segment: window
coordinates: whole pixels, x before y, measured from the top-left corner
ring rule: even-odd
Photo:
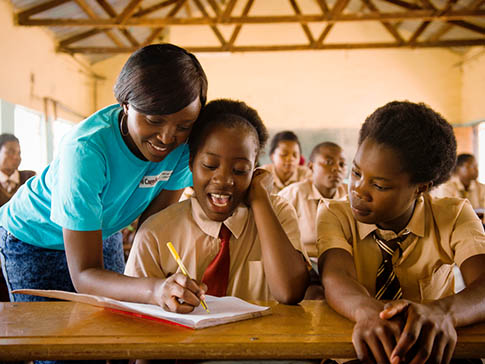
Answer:
[[[56,119],[58,120],[53,121],[52,127],[53,139],[52,137],[53,145],[53,154],[54,158],[56,156],[62,139],[67,132],[73,127],[74,123],[71,122],[66,120],[60,119]]]
[[[35,111],[16,105],[14,115],[14,133],[19,140],[20,144],[22,161],[19,167],[20,170],[25,170],[27,169],[36,171],[39,174],[47,164],[47,155],[46,130],[42,115]]]

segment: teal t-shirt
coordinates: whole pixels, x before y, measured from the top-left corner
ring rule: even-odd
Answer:
[[[78,231],[87,231],[102,230],[103,239],[118,231],[136,219],[162,190],[178,190],[192,185],[192,176],[188,166],[189,155],[188,146],[183,143],[158,163],[140,160],[131,152],[122,139],[118,125],[118,117],[122,107],[118,105],[111,105],[97,112],[73,128],[63,139],[58,154],[51,164],[39,175],[30,179],[22,185],[12,199],[0,209],[0,225],[20,240],[36,246],[60,250],[64,249],[62,228]]]

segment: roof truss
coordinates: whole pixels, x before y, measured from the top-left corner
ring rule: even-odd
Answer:
[[[301,0],[287,0],[293,13],[286,15],[250,15],[255,0],[166,0],[143,7],[144,0],[129,0],[122,10],[117,12],[110,0],[94,0],[99,6],[95,9],[91,3],[86,0],[49,0],[20,11],[15,14],[17,24],[22,26],[75,27],[83,30],[58,41],[58,51],[70,53],[99,54],[106,53],[110,54],[132,52],[138,48],[156,41],[165,28],[192,25],[201,25],[209,27],[219,44],[215,46],[185,47],[194,52],[238,52],[317,49],[353,49],[407,47],[413,48],[466,46],[485,45],[485,0],[443,0],[440,7],[428,0],[352,0],[360,2],[360,8],[352,11],[348,9],[351,0],[335,0],[330,7],[326,0],[314,0],[318,12],[309,14],[302,11]],[[237,40],[243,26],[251,24],[280,24],[289,23],[299,24],[306,38],[306,43],[300,44],[237,45]],[[380,42],[354,42],[330,43],[326,41],[336,24],[343,22],[371,22],[379,22],[383,28],[391,37],[392,41]],[[74,3],[81,9],[83,14],[76,16],[49,17],[53,9],[63,6],[68,3]],[[108,37],[111,44],[100,46],[86,46],[86,41],[102,32]],[[476,36],[457,39],[445,39],[445,35],[454,28],[465,29]],[[403,22],[412,20],[420,24],[411,32],[404,32],[400,29]],[[131,33],[135,27],[143,27],[149,30],[148,34],[142,39],[137,38]],[[315,34],[308,25],[312,23],[324,23],[321,33]],[[223,25],[234,25],[232,34],[224,36],[219,28]],[[381,11],[379,5],[386,5],[393,11]],[[163,9],[165,16],[152,16]],[[423,36],[434,22],[434,30]],[[237,5],[242,10],[235,14],[234,10]],[[83,45],[75,44],[83,40]]]

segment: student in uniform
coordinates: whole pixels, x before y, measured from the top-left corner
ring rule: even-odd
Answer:
[[[265,300],[274,299],[287,304],[297,303],[303,298],[309,279],[309,262],[301,245],[296,213],[285,199],[269,193],[271,185],[271,173],[261,169],[254,169],[259,155],[267,138],[266,128],[255,110],[240,102],[223,99],[210,102],[202,112],[195,126],[200,133],[189,139],[190,161],[194,184],[194,195],[188,199],[173,205],[147,219],[139,229],[126,266],[125,274],[137,277],[155,277],[164,279],[165,283],[162,291],[163,307],[170,311],[185,313],[190,312],[197,306],[205,293],[218,296],[230,295],[253,300]],[[166,244],[168,240],[172,242],[193,280],[188,279],[181,273]]]
[[[457,339],[456,328],[485,320],[485,237],[482,225],[467,200],[450,198],[433,198],[427,192],[447,179],[454,165],[456,156],[456,143],[452,128],[441,116],[425,105],[408,102],[392,102],[376,110],[367,118],[360,131],[359,146],[352,165],[348,201],[325,200],[318,209],[317,226],[320,271],[327,301],[336,311],[355,322],[352,340],[358,359],[365,362],[418,364],[427,362],[448,363],[452,357]],[[458,294],[453,294],[453,263],[460,267],[467,287]],[[387,305],[381,300],[392,300]]]
[[[17,137],[12,134],[6,133],[0,135],[0,206],[3,206],[13,196],[20,186],[24,184],[28,179],[36,174],[34,171],[28,170],[23,170],[19,171],[18,168],[21,162],[21,154],[19,141]],[[0,302],[9,301],[9,297],[8,290],[1,268],[0,269]]]
[[[262,168],[271,172],[273,176],[273,184],[272,193],[276,194],[285,187],[293,183],[305,180],[311,178],[311,171],[304,165],[300,165],[301,153],[301,145],[295,133],[291,131],[283,131],[274,135],[270,144],[270,157],[273,163],[262,166]]]
[[[184,188],[193,183],[188,164],[189,151],[185,143],[206,99],[207,81],[204,71],[195,56],[183,49],[170,44],[153,44],[140,49],[131,55],[123,67],[114,88],[118,103],[100,110],[77,125],[65,136],[57,157],[41,174],[27,181],[0,211],[0,257],[12,301],[46,300],[36,296],[12,294],[12,290],[18,288],[53,289],[107,296],[115,299],[142,303],[161,304],[162,280],[152,279],[136,279],[124,275],[124,257],[120,230],[141,214],[140,221],[178,200]]]
[[[439,197],[456,197],[465,198],[469,200],[473,208],[477,210],[485,208],[485,185],[477,181],[478,175],[478,166],[475,157],[471,154],[460,154],[457,158],[456,164],[451,178],[436,189],[432,191],[432,195]]]
[[[312,178],[299,182],[294,183],[281,190],[278,194],[288,200],[296,210],[298,215],[301,238],[307,253],[311,257],[318,257],[316,243],[316,227],[315,223],[318,204],[322,198],[335,199],[339,199],[344,198],[347,194],[347,186],[343,181],[346,175],[347,169],[346,159],[340,146],[331,142],[322,142],[314,147],[311,153],[308,166],[312,174]]]
[[[297,182],[290,185],[281,190],[278,194],[288,200],[296,210],[298,216],[298,220],[302,241],[306,251],[312,261],[314,268],[311,272],[311,284],[305,296],[305,299],[324,299],[323,292],[318,273],[317,260],[318,256],[316,244],[317,236],[315,224],[318,204],[322,198],[337,199],[344,198],[347,194],[347,186],[343,181],[346,175],[347,168],[346,161],[342,148],[337,144],[330,142],[322,142],[314,147],[310,155],[310,159],[308,166],[312,174],[312,178],[301,182]]]

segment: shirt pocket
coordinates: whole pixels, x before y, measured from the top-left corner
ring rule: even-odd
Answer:
[[[453,264],[443,264],[436,269],[435,269],[431,275],[419,280],[419,288],[421,297],[421,301],[434,300],[449,296],[454,293],[454,283]]]

